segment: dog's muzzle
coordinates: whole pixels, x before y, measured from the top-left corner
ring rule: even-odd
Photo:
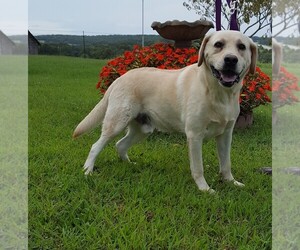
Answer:
[[[229,69],[222,70],[220,71],[215,68],[216,67],[211,66],[212,74],[213,74],[215,78],[217,78],[220,83],[225,87],[232,87],[234,84],[239,82],[240,80],[240,74],[236,73],[236,72]]]
[[[236,67],[238,60],[238,58],[234,56],[226,56],[224,59],[223,69],[222,70],[218,70],[213,66],[212,65],[210,66],[212,71],[212,73],[224,87],[232,87],[234,84],[239,82],[240,80],[240,73],[237,73],[236,71]]]

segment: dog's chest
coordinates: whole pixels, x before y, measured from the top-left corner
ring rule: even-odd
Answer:
[[[233,126],[236,120],[236,116],[235,113],[237,113],[232,111],[232,109],[230,112],[226,112],[225,109],[223,113],[218,113],[218,115],[212,115],[209,120],[205,129],[205,131],[204,138],[207,139],[223,134],[225,130]]]
[[[225,130],[234,126],[237,117],[239,112],[239,106],[234,104],[231,100],[231,104],[229,101],[226,105],[222,105],[218,104],[218,105],[213,107],[213,108],[208,109],[206,118],[207,118],[205,130],[204,138],[210,138],[215,137],[224,133]]]
[[[229,125],[230,121],[226,122],[225,121],[223,122],[210,121],[205,130],[204,138],[207,139],[211,139],[209,138],[215,137],[219,135],[223,134],[227,126]]]

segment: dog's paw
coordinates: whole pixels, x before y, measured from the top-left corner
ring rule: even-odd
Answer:
[[[88,176],[86,175],[91,175],[93,171],[93,166],[85,165],[84,164],[83,170],[85,175]]]
[[[196,183],[200,191],[205,192],[211,194],[215,193],[214,189],[210,188],[205,179],[203,178],[205,177],[200,177],[194,181],[196,182]]]
[[[211,194],[216,194],[216,191],[213,189],[208,187],[207,189],[199,189],[201,192]]]
[[[232,181],[234,185],[239,187],[243,187],[246,186],[242,183],[235,180]]]
[[[199,190],[202,192],[208,193],[211,194],[213,194],[217,192],[215,190],[211,188],[206,184],[207,185],[198,185]]]
[[[210,194],[216,194],[216,191],[214,189],[210,188],[205,192],[208,192]]]

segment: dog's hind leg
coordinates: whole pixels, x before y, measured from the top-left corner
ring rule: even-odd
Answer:
[[[122,160],[131,162],[130,161],[129,158],[127,154],[128,149],[133,145],[137,143],[147,137],[147,135],[151,133],[153,130],[146,134],[142,126],[146,126],[141,124],[134,120],[129,123],[127,134],[123,138],[116,143],[116,147],[119,155]]]
[[[92,145],[91,149],[83,167],[86,175],[90,174],[93,170],[95,161],[97,156],[109,142],[110,140],[110,138],[106,136],[101,135],[100,139]]]
[[[113,111],[115,112],[108,112],[104,119],[102,127],[102,132],[100,137],[98,141],[92,145],[92,146],[86,161],[84,165],[85,174],[87,175],[93,171],[94,165],[96,158],[98,155],[109,142],[126,128],[131,118],[132,117],[130,113],[120,109],[119,112]]]

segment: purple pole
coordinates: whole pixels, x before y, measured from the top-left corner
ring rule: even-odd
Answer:
[[[239,30],[239,27],[237,21],[237,10],[235,9],[234,13],[231,15],[230,20],[230,30]],[[229,7],[232,0],[227,0],[228,5]],[[235,8],[237,7],[236,5]]]
[[[216,5],[216,30],[219,31],[221,30],[221,10],[222,0],[217,0],[215,1]]]

